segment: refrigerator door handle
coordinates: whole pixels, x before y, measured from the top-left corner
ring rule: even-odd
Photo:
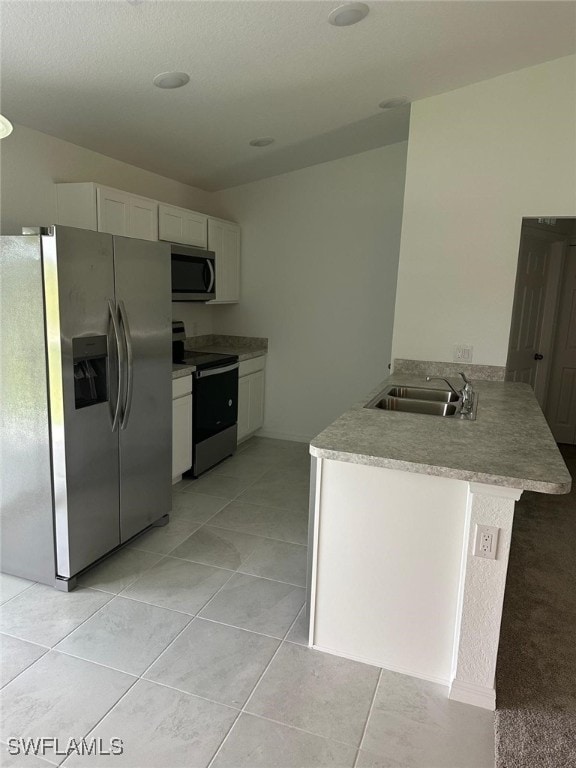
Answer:
[[[118,302],[121,321],[124,333],[127,355],[127,368],[126,391],[126,396],[121,424],[120,426],[122,430],[126,429],[128,422],[132,405],[133,391],[133,348],[129,325],[125,306],[123,301]]]
[[[124,348],[120,341],[120,333],[115,309],[112,301],[108,300],[109,315],[112,323],[117,354],[117,394],[115,408],[111,409],[112,423],[112,432],[115,432],[118,427],[120,416],[120,405],[122,389],[122,373],[124,362]]]

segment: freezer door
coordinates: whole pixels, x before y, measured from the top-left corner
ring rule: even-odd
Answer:
[[[41,236],[0,237],[0,509],[1,571],[36,581],[53,583],[56,574],[52,509],[52,478],[45,350],[44,306],[42,284]]]
[[[126,341],[126,384],[120,418],[120,526],[122,543],[169,512],[171,507],[172,396],[171,383],[172,361],[171,332],[171,283],[170,248],[168,244],[114,236],[116,296],[120,317],[120,325]]]
[[[59,226],[54,228],[55,234],[42,236],[46,328],[48,359],[51,444],[52,449],[55,534],[58,576],[68,578],[88,566],[120,543],[119,516],[119,469],[118,430],[113,431],[114,411],[118,396],[118,366],[116,341],[112,314],[114,310],[114,279],[112,237],[106,234]]]

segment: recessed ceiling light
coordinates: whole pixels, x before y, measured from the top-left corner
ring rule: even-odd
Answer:
[[[400,97],[396,97],[383,101],[378,104],[381,109],[391,109],[402,106],[408,104],[408,99]]]
[[[330,13],[328,19],[329,23],[335,26],[349,26],[357,23],[366,17],[369,12],[369,7],[364,3],[347,3],[336,8]]]
[[[0,114],[0,139],[4,138],[11,134],[13,130],[13,126],[11,122],[7,118]]]
[[[157,87],[165,89],[172,89],[181,87],[185,85],[189,82],[190,78],[188,74],[183,72],[165,72],[157,75],[153,78],[153,82]]]
[[[264,147],[268,146],[274,142],[274,139],[270,137],[260,137],[262,138],[257,138],[250,141],[248,145],[255,147]]]

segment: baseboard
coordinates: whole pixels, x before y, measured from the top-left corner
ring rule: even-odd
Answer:
[[[312,648],[319,651],[344,658],[378,667],[389,671],[394,672],[430,682],[439,684],[447,687],[450,679],[441,677],[422,674],[413,670],[395,665],[384,663],[380,660],[371,659],[369,658],[345,653],[326,647],[318,645],[313,645]]]
[[[305,443],[309,443],[310,441],[315,435],[307,435],[288,433],[279,432],[262,429],[255,433],[256,437],[261,437],[284,440]]]
[[[495,711],[496,706],[496,698],[495,689],[462,681],[453,680],[450,687],[449,699]]]

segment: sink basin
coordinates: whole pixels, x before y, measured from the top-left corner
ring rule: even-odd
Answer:
[[[394,398],[400,398],[421,400],[438,402],[443,403],[449,403],[458,402],[459,398],[454,392],[449,389],[441,389],[423,388],[407,386],[393,386],[383,392],[382,395]]]
[[[384,410],[408,412],[412,413],[434,415],[447,417],[456,415],[459,411],[459,404],[451,402],[441,402],[430,400],[423,400],[411,399],[408,397],[394,397],[388,396],[378,400],[373,404],[366,407],[376,408]]]

